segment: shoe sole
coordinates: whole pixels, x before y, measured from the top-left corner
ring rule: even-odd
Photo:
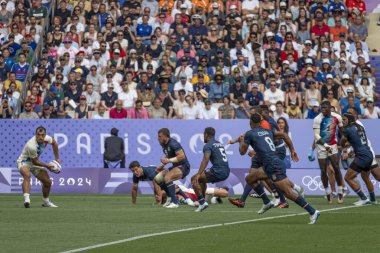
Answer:
[[[231,204],[239,208],[244,208],[245,205],[234,204],[236,203],[232,202],[235,200],[228,199]]]
[[[25,208],[30,208],[30,203],[29,202],[25,202],[24,205]]]
[[[201,212],[208,208],[208,205],[206,206],[198,211],[199,210],[195,210],[195,212]]]

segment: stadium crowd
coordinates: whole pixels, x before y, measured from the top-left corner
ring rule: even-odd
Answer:
[[[58,1],[49,23],[45,24],[49,2],[41,0],[1,0],[0,20],[1,40],[0,67],[1,95],[0,118],[91,118],[95,119],[118,118],[248,119],[251,107],[263,104],[269,105],[276,120],[281,117],[293,119],[312,119],[320,113],[320,102],[329,100],[337,113],[345,113],[350,108],[355,108],[361,118],[377,119],[380,115],[380,109],[373,104],[379,98],[375,91],[376,82],[369,58],[370,49],[366,43],[368,32],[366,17],[366,6],[363,0],[290,0],[286,1],[264,0],[126,0]],[[35,52],[40,36],[44,36],[45,46],[39,53],[36,66],[29,66]],[[31,81],[24,84],[29,67],[33,70]],[[19,112],[18,105],[19,100],[23,106]],[[48,33],[43,34],[46,25]]]

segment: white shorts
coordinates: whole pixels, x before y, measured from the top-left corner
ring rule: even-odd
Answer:
[[[36,176],[41,172],[39,171],[44,170],[44,167],[36,166],[31,163],[33,162],[25,161],[17,161],[17,167],[19,171],[20,171],[23,166],[28,166],[30,170],[31,173],[35,176]]]
[[[333,155],[338,154],[338,149],[337,144],[331,145],[331,147],[330,152],[327,152],[325,147],[321,145],[318,144],[317,147],[317,153],[318,159],[325,159]]]

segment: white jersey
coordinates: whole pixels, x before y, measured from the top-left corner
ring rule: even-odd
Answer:
[[[33,137],[26,143],[22,152],[18,159],[18,161],[32,162],[31,161],[32,159],[37,158],[41,155],[43,151],[48,144],[52,144],[53,140],[53,138],[47,135],[46,135],[43,143],[42,144],[38,144],[35,136]]]
[[[185,193],[194,194],[195,196],[195,192],[192,188],[188,188],[183,185],[178,185],[179,188]],[[215,191],[215,188],[213,188],[207,187],[206,191],[206,195],[213,195]]]

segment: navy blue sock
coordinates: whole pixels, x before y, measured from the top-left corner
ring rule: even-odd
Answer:
[[[259,196],[263,201],[264,204],[268,204],[270,201],[268,197],[264,191],[263,187],[260,183],[257,187],[253,188],[254,190]]]
[[[172,202],[173,203],[178,204],[178,199],[176,198],[175,189],[175,184],[171,181],[166,184],[166,187],[168,191],[168,196],[171,198]]]
[[[185,199],[189,198],[188,197],[179,187],[178,190],[179,188],[178,193],[180,195]]]
[[[360,198],[362,200],[366,200],[367,198],[360,188],[359,189],[355,191]]]
[[[241,197],[240,198],[241,201],[244,202],[245,202],[248,196],[252,189],[253,189],[251,185],[247,184],[246,184],[244,188],[244,191]]]
[[[296,203],[301,207],[305,209],[310,215],[313,215],[315,213],[315,209],[307,202],[306,203],[305,199],[300,196],[297,196],[299,197],[295,200],[295,204]]]
[[[374,192],[370,192],[369,194],[371,203],[372,202],[375,202],[376,201],[375,194]]]
[[[200,205],[203,205],[205,202],[204,196],[203,195],[199,195],[198,197],[198,201]]]
[[[159,185],[162,190],[164,190],[167,195],[167,198],[169,196],[167,188],[165,183],[160,183]]]
[[[271,189],[274,194],[275,198],[280,198],[280,202],[282,203],[286,203],[287,202],[285,197],[283,193],[282,194],[281,190],[277,189],[274,185],[272,188],[271,186]]]

